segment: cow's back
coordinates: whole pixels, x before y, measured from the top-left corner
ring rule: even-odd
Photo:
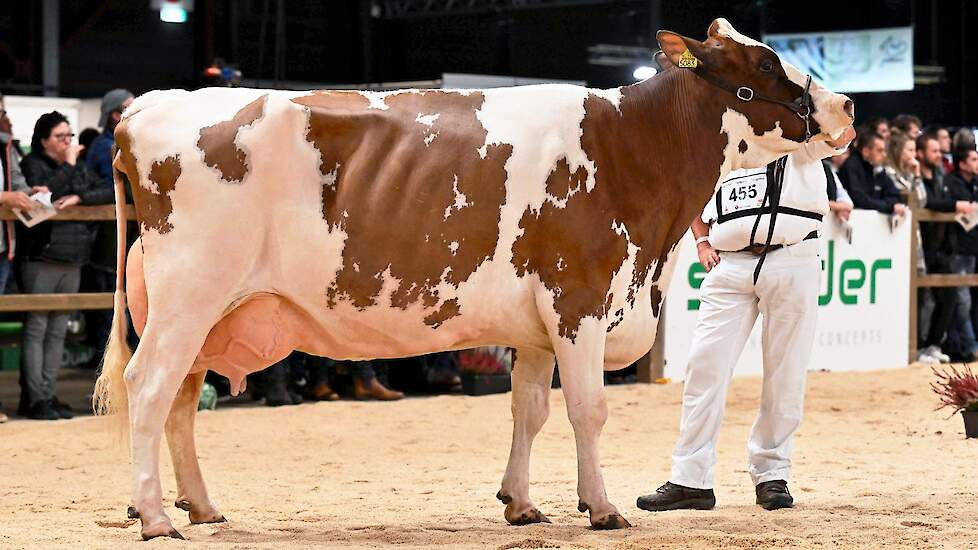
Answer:
[[[553,307],[553,294],[539,285],[539,277],[514,263],[514,244],[525,231],[525,216],[562,199],[548,192],[547,178],[562,165],[572,172],[586,167],[582,192],[592,190],[595,167],[581,148],[581,127],[588,90],[568,85],[482,91],[407,91],[395,93],[313,92],[213,89],[191,92],[159,92],[137,99],[120,128],[119,144],[129,171],[139,174],[136,204],[144,231],[148,293],[153,296],[153,271],[186,270],[187,276],[233,288],[232,302],[264,292],[284,297],[314,325],[324,345],[311,351],[339,357],[395,356],[482,343],[548,345],[546,307]],[[215,260],[202,266],[177,260],[196,251]],[[617,108],[614,90],[605,98]]]

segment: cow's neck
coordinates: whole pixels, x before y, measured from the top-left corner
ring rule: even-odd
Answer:
[[[677,69],[669,71],[641,83],[623,88],[619,110],[600,99],[588,100],[582,143],[589,158],[595,161],[599,194],[603,183],[604,201],[628,230],[629,238],[640,250],[637,260],[638,274],[643,280],[652,265],[661,268],[669,251],[673,248],[711,197],[720,174],[727,138],[721,131],[721,118],[726,107],[711,93],[711,87],[689,72]]]

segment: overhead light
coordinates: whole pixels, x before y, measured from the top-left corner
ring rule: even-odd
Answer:
[[[187,11],[179,1],[166,0],[160,7],[160,20],[164,22],[173,23],[185,23],[187,19]]]
[[[633,72],[633,77],[637,80],[644,80],[649,78],[657,74],[657,70],[650,66],[638,66]]]

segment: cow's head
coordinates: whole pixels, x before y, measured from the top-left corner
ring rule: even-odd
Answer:
[[[662,49],[676,70],[693,70],[714,99],[728,106],[722,118],[723,130],[729,137],[726,159],[729,168],[760,167],[796,149],[807,140],[824,140],[838,137],[853,121],[853,102],[844,95],[831,92],[780,58],[769,46],[740,34],[724,18],[714,20],[708,30],[708,39],[704,42],[684,37],[669,31],[660,31],[657,36]]]

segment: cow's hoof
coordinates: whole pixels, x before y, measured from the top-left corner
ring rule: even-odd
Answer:
[[[511,518],[509,514],[506,514],[507,521],[512,525],[517,526],[521,526],[538,523],[551,523],[550,519],[535,508],[533,508],[525,512],[524,512],[517,517]]]
[[[215,511],[210,514],[206,514],[201,516],[197,516],[191,511],[189,515],[191,524],[202,524],[223,523],[227,521],[223,515]]]
[[[596,521],[592,522],[592,528],[596,530],[608,530],[628,528],[632,525],[618,513],[611,513],[602,518],[601,518]]]
[[[183,499],[179,499],[174,502],[174,506],[179,509],[189,512],[191,509],[191,504],[189,500]]]
[[[505,494],[500,490],[495,497],[507,506],[504,515],[508,523],[515,526],[521,526],[536,523],[551,523],[551,521],[535,507],[518,514],[515,514],[512,509],[513,498]]]
[[[168,530],[157,533],[150,531],[143,531],[141,535],[143,540],[146,541],[156,538],[161,537],[167,537],[182,540],[187,540],[174,528],[170,526]]]
[[[139,519],[140,516],[139,513],[134,507],[130,505],[127,509],[127,518],[130,519]]]

